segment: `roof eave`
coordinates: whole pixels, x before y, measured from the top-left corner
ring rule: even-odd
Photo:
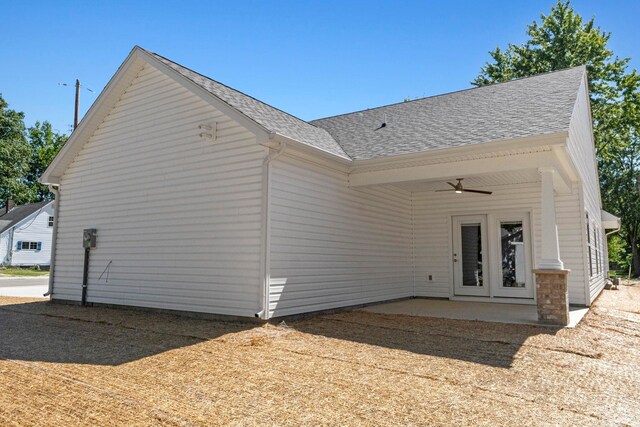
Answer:
[[[454,157],[461,154],[476,154],[516,148],[521,149],[544,146],[565,145],[568,135],[568,131],[562,131],[538,135],[500,140],[496,140],[473,144],[467,144],[454,147],[436,149],[411,153],[385,156],[366,159],[357,159],[353,161],[353,168],[361,167],[389,165],[395,163],[403,163],[407,161],[423,160],[441,157]]]
[[[107,115],[106,110],[110,110],[118,99],[114,100],[113,105],[108,102],[116,87],[120,85],[124,85],[125,81],[133,79],[143,67],[142,63],[135,64],[140,56],[142,49],[136,46],[132,50],[106,85],[80,122],[71,134],[68,140],[39,179],[39,183],[56,185],[60,183],[60,178],[69,164],[75,156],[81,147],[77,147],[83,137],[89,137],[88,132],[93,133],[101,120]]]
[[[307,144],[295,139],[273,132],[272,132],[266,145],[268,146],[270,141],[287,144],[293,146],[299,150],[309,154],[320,156],[320,157],[337,162],[343,165],[351,165],[353,161],[352,159],[338,155],[314,146]]]
[[[81,141],[89,138],[120,97],[121,93],[117,96],[112,96],[117,87],[124,86],[120,92],[126,91],[126,86],[135,78],[143,67],[146,62],[219,110],[223,113],[243,126],[255,135],[258,143],[265,143],[269,138],[271,131],[252,119],[248,117],[213,94],[159,60],[142,48],[135,46],[102,91],[60,151],[39,179],[40,183],[47,185],[59,185],[61,177],[67,167],[83,145]]]

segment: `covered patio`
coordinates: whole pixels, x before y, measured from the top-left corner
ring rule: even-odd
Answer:
[[[359,164],[351,171],[349,184],[353,188],[392,186],[411,193],[412,206],[415,283],[413,296],[450,300],[416,299],[375,306],[365,309],[371,311],[434,317],[519,323],[575,325],[586,310],[567,310],[569,303],[579,306],[588,306],[581,240],[583,233],[581,219],[583,212],[577,173],[566,149],[567,133],[560,133],[496,142],[469,147],[443,149],[406,159],[393,158]]]
[[[421,317],[428,317],[449,319],[472,320],[491,322],[540,325],[536,305],[514,304],[497,304],[488,302],[466,301],[458,301],[423,298],[414,298],[405,300],[372,305],[359,310],[363,311],[382,314],[396,314]],[[588,312],[588,307],[569,306],[569,323],[565,327],[574,328]]]

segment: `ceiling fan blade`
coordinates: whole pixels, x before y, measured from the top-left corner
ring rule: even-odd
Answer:
[[[444,190],[435,190],[435,192],[451,192],[456,190],[453,189],[448,189]]]
[[[457,189],[457,185],[454,184],[450,182],[447,182],[447,184],[448,184],[454,188],[455,189]]]
[[[484,194],[490,195],[493,193],[490,191],[477,190],[469,189],[465,189],[461,190],[464,192],[469,192],[473,193]]]

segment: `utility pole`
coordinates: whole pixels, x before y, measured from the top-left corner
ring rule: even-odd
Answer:
[[[80,83],[79,79],[76,79],[75,88],[75,100],[74,121],[74,131],[77,127],[78,123],[79,107],[80,87]]]

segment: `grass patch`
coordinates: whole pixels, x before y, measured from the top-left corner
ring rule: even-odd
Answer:
[[[47,276],[50,272],[47,270],[38,270],[31,268],[20,268],[11,267],[7,268],[0,268],[0,275],[12,276],[17,277],[30,277]]]

